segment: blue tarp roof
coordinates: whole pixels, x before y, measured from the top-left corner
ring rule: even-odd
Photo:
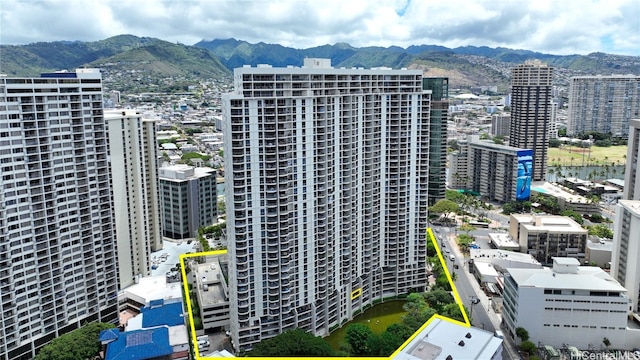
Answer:
[[[172,303],[152,306],[151,304],[140,309],[142,316],[142,328],[148,328],[165,325],[172,326],[183,325],[185,321],[183,315],[182,302],[178,301]]]
[[[141,360],[164,356],[172,354],[173,349],[169,342],[169,332],[167,327],[160,327],[159,328],[131,331],[121,333],[117,340],[112,342],[107,345],[106,355],[105,360]]]
[[[102,330],[99,335],[99,341],[101,342],[110,340],[114,340],[118,338],[120,333],[120,330],[116,328],[112,328],[110,329]]]

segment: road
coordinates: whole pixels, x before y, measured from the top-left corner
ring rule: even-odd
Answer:
[[[493,313],[493,322],[488,313],[491,312],[490,307],[490,300],[480,289],[475,278],[468,271],[468,265],[465,258],[459,250],[455,241],[455,237],[456,231],[452,228],[434,226],[434,232],[440,243],[444,243],[443,252],[448,251],[448,253],[443,254],[449,271],[457,273],[455,284],[458,293],[463,303],[468,310],[470,319],[473,326],[495,333],[500,322],[500,317]],[[509,360],[521,359],[512,341],[505,338],[503,342],[503,348],[502,359]],[[479,229],[470,233],[478,237],[477,244],[483,248],[489,248],[488,238],[487,233],[497,231],[494,229]],[[450,261],[449,253],[455,254],[455,262]],[[472,304],[472,299],[479,299],[478,304]],[[454,264],[459,266],[457,269],[452,268]]]

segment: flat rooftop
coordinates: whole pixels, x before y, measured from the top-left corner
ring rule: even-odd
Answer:
[[[520,214],[511,214],[511,218],[517,221],[520,225],[525,227],[529,231],[543,231],[553,233],[570,233],[575,234],[588,233],[588,230],[585,229],[579,224],[569,217],[556,215],[542,215]]]
[[[607,273],[598,267],[593,266],[577,266],[577,273],[562,273],[554,272],[551,268],[533,269],[523,269],[509,268],[507,270],[520,287],[534,287],[552,289],[568,289],[594,291],[616,291],[622,293],[627,293],[626,289],[617,282]]]
[[[225,281],[219,262],[219,256],[209,256],[206,263],[197,265],[195,273],[199,295],[199,299],[201,307],[213,306],[218,304],[222,305],[229,302],[228,296],[224,293],[224,288],[221,282]],[[207,291],[202,291],[205,285],[207,286]]]
[[[578,194],[574,191],[564,187],[547,182],[537,182],[531,185],[531,190],[536,192],[553,196],[557,198],[561,198],[568,202],[578,204],[589,204],[589,199]]]
[[[428,360],[445,359],[449,356],[454,359],[491,359],[495,353],[502,350],[502,340],[494,336],[493,333],[473,327],[469,327],[438,318],[433,318],[429,324],[403,349],[393,358],[396,360]]]
[[[513,240],[510,234],[506,233],[489,233],[488,235],[491,241],[497,248],[517,249],[521,248],[518,242]]]
[[[155,300],[164,299],[162,300],[182,299],[182,282],[167,283],[165,275],[160,275],[154,276],[140,278],[138,283],[121,290],[121,295],[144,304],[148,304],[150,301]]]

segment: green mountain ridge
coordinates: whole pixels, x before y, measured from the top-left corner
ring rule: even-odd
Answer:
[[[142,76],[151,82],[160,80],[153,78],[179,78],[190,82],[205,78],[230,77],[231,69],[245,65],[269,64],[275,67],[291,65],[301,66],[306,57],[330,58],[334,67],[365,67],[416,68],[424,70],[426,76],[450,76],[450,88],[486,85],[497,85],[500,90],[505,90],[509,85],[510,68],[529,59],[538,59],[558,69],[556,79],[562,85],[570,76],[604,74],[640,74],[640,57],[595,53],[584,55],[560,55],[544,54],[527,50],[468,46],[451,49],[436,45],[415,45],[404,48],[398,46],[357,48],[345,43],[330,44],[304,49],[298,49],[263,42],[252,44],[242,40],[230,39],[201,41],[191,46],[173,43],[154,38],[131,35],[120,35],[92,42],[69,41],[45,42],[22,45],[0,45],[0,72],[9,76],[36,76],[42,72],[61,70],[73,70],[79,67],[99,67],[108,72],[136,72],[135,80],[139,81]]]

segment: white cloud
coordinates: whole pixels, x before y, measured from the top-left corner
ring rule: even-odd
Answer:
[[[117,0],[97,1],[75,0],[1,0],[0,5],[0,44],[23,44],[41,41],[71,40],[94,41],[121,34],[154,37],[169,41],[193,44],[203,39],[234,38],[254,43],[262,41],[300,48],[345,42],[355,46],[375,46],[435,44],[451,47],[469,45],[525,49],[555,54],[586,53],[597,51],[640,56],[640,3],[636,0],[565,0],[561,1],[543,0],[460,0],[438,1],[410,0],[224,0],[216,1],[194,0]]]

